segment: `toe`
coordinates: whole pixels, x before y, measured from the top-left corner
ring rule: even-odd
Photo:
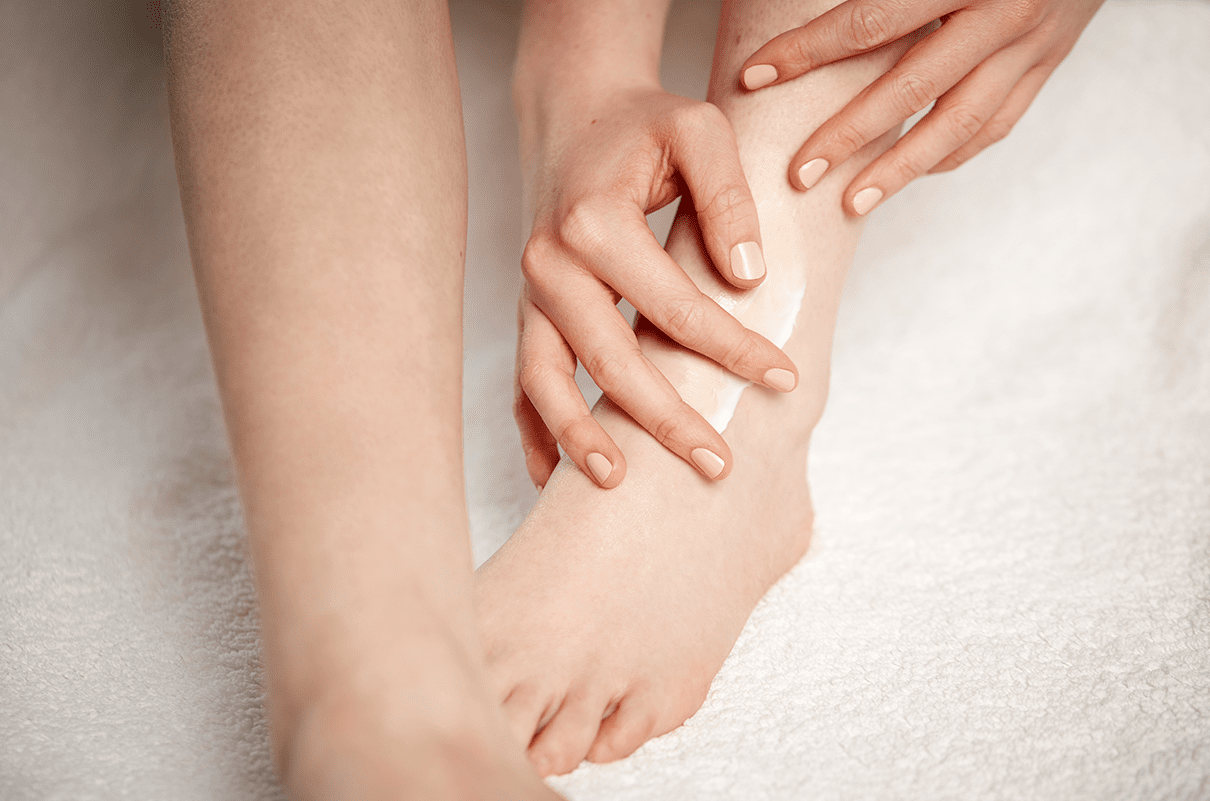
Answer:
[[[505,698],[501,705],[512,730],[523,747],[528,747],[552,704],[549,695],[540,691],[532,685],[521,684],[514,687]]]
[[[529,749],[529,759],[541,776],[559,775],[573,771],[582,761],[596,738],[607,699],[596,698],[585,694],[572,694],[567,698],[554,716],[534,739]]]
[[[658,718],[656,705],[644,702],[642,698],[629,696],[620,701],[615,712],[603,721],[587,755],[588,760],[594,762],[610,762],[629,756],[656,733]]]

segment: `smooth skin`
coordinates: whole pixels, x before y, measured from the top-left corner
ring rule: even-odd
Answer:
[[[812,193],[797,192],[785,179],[785,165],[805,130],[822,123],[893,65],[908,42],[839,63],[767,92],[749,93],[739,87],[740,64],[759,44],[808,14],[827,11],[828,0],[735,0],[724,5],[708,99],[731,124],[760,219],[769,275],[791,273],[807,284],[806,295],[786,351],[801,370],[798,388],[786,394],[754,385],[745,390],[724,436],[736,458],[727,481],[708,481],[607,399],[595,408],[594,418],[628,455],[629,478],[615,489],[603,490],[568,461],[556,469],[522,528],[478,571],[477,592],[489,670],[514,731],[540,774],[568,772],[584,759],[607,761],[627,756],[648,739],[676,728],[696,711],[757,601],[806,552],[813,520],[806,471],[809,437],[826,401],[832,336],[844,280],[862,222],[842,213],[840,192],[861,167],[894,141],[890,135],[843,164]],[[519,59],[517,84],[555,90],[566,79],[599,105],[587,110],[560,103],[518,105],[525,141],[591,139],[607,113],[620,113],[608,60],[585,53],[585,62],[603,64],[599,77],[588,70],[570,77],[561,59],[543,60],[545,36],[565,38],[558,28],[542,27],[522,35],[532,49]],[[738,291],[720,279],[692,206],[681,204],[666,250],[709,298],[729,304],[743,293],[760,293],[778,282]],[[636,338],[645,357],[686,397],[701,398],[697,383],[715,371],[706,360],[641,319]],[[648,92],[656,64],[653,60],[637,91]],[[593,92],[594,80],[605,81],[612,91]]]
[[[752,91],[796,80],[815,69],[904,40],[935,21],[941,22],[911,46],[893,68],[812,133],[790,161],[790,182],[803,192],[868,144],[935,102],[933,108],[891,149],[860,172],[847,187],[842,200],[848,214],[863,215],[921,175],[952,170],[1008,134],[1105,0],[847,0],[827,13],[770,40],[744,61],[741,80]]]
[[[541,488],[560,460],[558,445],[597,485],[611,489],[622,482],[626,468],[625,454],[591,414],[573,378],[579,361],[605,394],[664,445],[709,479],[725,479],[733,460],[725,440],[687,403],[644,355],[630,326],[615,305],[622,296],[670,338],[741,376],[780,392],[794,389],[798,372],[790,359],[765,338],[744,327],[705,294],[665,252],[646,224],[645,216],[685,194],[693,200],[711,264],[728,284],[745,290],[759,285],[765,274],[759,221],[729,123],[714,105],[666,93],[655,78],[668,1],[622,0],[606,3],[545,2],[526,3],[514,92],[520,119],[526,202],[534,226],[521,262],[526,281],[520,303],[515,412],[532,481]]]
[[[462,273],[466,223],[466,171],[459,98],[447,9],[442,2],[290,0],[269,4],[230,0],[179,0],[167,8],[166,54],[178,174],[197,283],[236,464],[260,606],[271,738],[280,776],[294,799],[557,799],[527,764],[489,690],[471,599],[471,564],[461,456]]]

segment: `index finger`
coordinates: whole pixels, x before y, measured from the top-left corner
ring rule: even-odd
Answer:
[[[783,33],[766,43],[745,61],[741,69],[742,83],[750,91],[794,79],[820,66],[874,50],[913,32],[938,18],[968,3],[963,0],[846,0],[803,26]]]

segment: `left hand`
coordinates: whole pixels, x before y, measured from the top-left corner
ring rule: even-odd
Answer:
[[[940,25],[917,41],[889,72],[879,78],[809,137],[790,163],[790,181],[796,188],[806,191],[834,167],[936,100],[934,108],[890,149],[860,172],[845,191],[842,202],[849,214],[864,214],[922,174],[952,170],[1009,133],[1055,68],[1070,50],[1104,0],[847,0],[802,27],[784,33],[765,44],[745,62],[741,75],[749,91],[792,80],[822,65],[882,47],[940,19]]]

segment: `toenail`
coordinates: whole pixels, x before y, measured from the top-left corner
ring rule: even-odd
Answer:
[[[724,460],[719,456],[713,452],[705,448],[696,448],[691,453],[691,457],[696,466],[706,475],[710,478],[715,478],[722,473],[725,466]]]

